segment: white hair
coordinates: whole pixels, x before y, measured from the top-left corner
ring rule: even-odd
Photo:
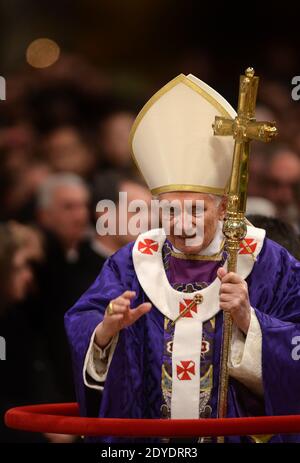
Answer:
[[[50,206],[54,195],[57,189],[64,187],[79,187],[83,189],[88,193],[88,188],[86,184],[81,177],[75,174],[71,173],[59,173],[50,175],[43,183],[38,190],[37,195],[37,209],[44,209]]]

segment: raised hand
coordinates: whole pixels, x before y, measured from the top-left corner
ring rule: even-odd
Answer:
[[[96,329],[95,342],[101,348],[105,347],[109,343],[110,339],[122,329],[131,325],[146,313],[151,310],[152,304],[150,303],[143,303],[135,308],[130,308],[130,301],[137,294],[133,291],[126,291],[115,299],[111,301],[106,310],[105,315],[103,320]]]

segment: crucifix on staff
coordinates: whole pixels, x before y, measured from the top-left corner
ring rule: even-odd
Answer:
[[[244,75],[240,76],[240,83],[237,118],[232,119],[216,116],[213,126],[214,131],[214,135],[228,136],[232,136],[235,140],[231,175],[229,184],[227,210],[223,226],[223,230],[226,240],[225,246],[228,253],[228,272],[237,272],[237,261],[238,253],[241,241],[245,238],[247,231],[245,216],[247,196],[248,171],[250,148],[250,144],[252,140],[257,140],[265,142],[270,142],[277,134],[277,130],[274,122],[268,122],[264,121],[260,122],[255,120],[255,109],[259,79],[255,74],[253,68],[247,68]],[[218,417],[222,418],[226,417],[227,407],[228,381],[228,362],[232,329],[232,319],[229,312],[225,312],[224,317],[222,349],[221,354],[221,364],[219,388]]]

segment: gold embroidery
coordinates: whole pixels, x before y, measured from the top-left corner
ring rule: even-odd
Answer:
[[[200,374],[199,409],[199,417],[209,417],[211,412],[211,408],[209,402],[211,397],[211,393],[213,385],[213,365],[211,362],[205,369],[202,377]],[[162,366],[161,385],[164,402],[161,407],[162,418],[170,418],[171,414],[172,381],[172,377],[168,371],[167,367],[163,362]],[[164,319],[164,328],[166,331],[170,329],[171,324],[171,320],[166,317]],[[215,328],[215,316],[210,321],[213,332]],[[210,344],[210,350],[212,347]]]

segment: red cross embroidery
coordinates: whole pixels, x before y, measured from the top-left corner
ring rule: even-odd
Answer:
[[[243,240],[242,240],[240,244],[240,247],[239,254],[252,254],[255,252],[257,245],[257,241],[251,238],[247,238]]]
[[[151,255],[153,255],[153,253],[158,251],[158,248],[159,246],[157,242],[151,239],[145,238],[144,241],[140,241],[138,244],[138,249],[141,253]]]
[[[188,361],[182,361],[178,364],[176,365],[177,377],[180,380],[190,380],[193,378],[191,377],[195,375],[195,362],[190,360],[186,360]]]
[[[188,306],[193,302],[193,299],[184,299],[183,302],[180,302],[179,312],[182,313],[186,308]],[[197,304],[195,304],[181,317],[184,318],[192,318],[192,312],[197,313]]]

